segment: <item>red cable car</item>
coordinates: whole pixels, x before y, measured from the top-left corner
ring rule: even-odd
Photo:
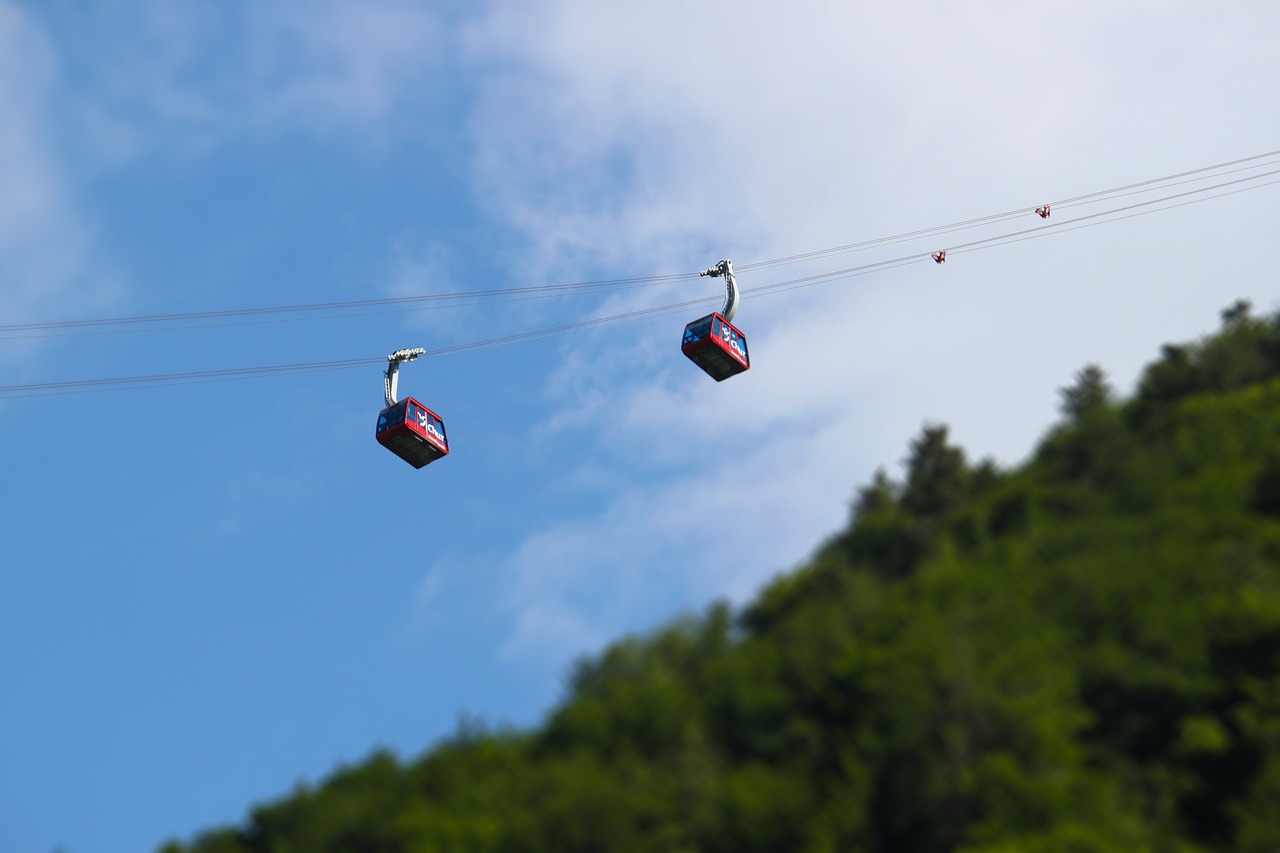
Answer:
[[[749,369],[750,363],[745,336],[719,313],[717,312],[689,323],[686,327],[681,348],[682,352],[716,381],[720,381]]]
[[[387,406],[379,413],[376,430],[377,441],[416,468],[421,468],[449,454],[449,446],[443,419],[411,396],[397,402],[396,397],[399,364],[414,360],[426,350],[418,348],[411,350],[399,350],[388,357],[389,365],[385,375],[384,389]]]
[[[378,417],[376,437],[381,444],[416,468],[420,468],[448,454],[449,448],[443,420],[412,397],[407,398],[381,411]]]
[[[727,296],[723,310],[690,322],[685,329],[681,349],[685,355],[718,382],[749,369],[750,361],[745,335],[730,323],[736,313],[738,301],[738,291],[731,260],[724,260],[715,266],[699,273],[704,276],[725,276]]]

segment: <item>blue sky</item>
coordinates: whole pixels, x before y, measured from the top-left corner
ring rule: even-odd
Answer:
[[[531,726],[557,701],[570,662],[615,638],[724,597],[740,603],[843,523],[852,492],[882,465],[893,473],[923,423],[942,421],[972,454],[1016,464],[1055,417],[1057,392],[1085,362],[1100,362],[1124,391],[1163,342],[1206,334],[1234,298],[1277,310],[1273,247],[1280,186],[1169,210],[744,301],[736,323],[751,340],[752,371],[716,385],[678,354],[679,335],[698,310],[406,365],[400,387],[445,417],[454,453],[418,472],[376,445],[372,432],[383,394],[378,366],[281,378],[0,400],[0,849],[135,851],[224,822],[383,746],[410,758],[453,730],[460,714]],[[1000,4],[673,3],[139,2],[0,1],[0,325],[314,303],[688,273],[732,257],[744,289],[939,247],[926,241],[747,272],[750,263],[1014,210],[1280,149],[1280,7],[1271,2]],[[277,322],[58,336],[0,335],[0,385],[381,357],[403,346],[433,349],[720,293],[718,282],[684,280],[597,295]],[[1039,225],[1034,216],[947,242]]]

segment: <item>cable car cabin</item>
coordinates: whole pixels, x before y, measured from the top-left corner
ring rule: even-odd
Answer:
[[[684,354],[718,382],[749,369],[750,365],[746,339],[740,331],[733,326],[718,312],[688,323],[685,330],[681,349]]]
[[[443,420],[412,397],[407,398],[381,411],[378,418],[376,437],[378,442],[416,468],[420,468],[450,453]]]

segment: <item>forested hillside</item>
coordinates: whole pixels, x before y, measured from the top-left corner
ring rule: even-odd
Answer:
[[[1116,401],[1101,369],[1087,366],[1062,394],[1062,416],[1023,467],[1009,471],[971,462],[938,425],[913,439],[903,480],[882,473],[856,494],[848,527],[822,546],[808,565],[773,582],[741,613],[721,605],[648,636],[623,639],[576,668],[565,700],[537,730],[510,732],[471,727],[410,763],[379,753],[314,787],[252,810],[243,824],[164,846],[165,853],[265,851],[925,851],[1280,850],[1280,317],[1257,318],[1241,303],[1224,312],[1220,333],[1194,344],[1165,347],[1128,400]]]

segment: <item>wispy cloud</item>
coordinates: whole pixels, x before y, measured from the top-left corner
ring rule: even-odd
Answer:
[[[451,51],[435,14],[405,0],[377,0],[356,5],[333,2],[182,4],[146,0],[134,6],[133,27],[118,27],[118,10],[90,8],[59,20],[60,41],[86,75],[69,119],[93,133],[97,150],[83,152],[86,159],[111,168],[144,156],[191,157],[248,136],[294,132],[340,135],[353,142],[377,143],[404,107],[442,96],[440,81]]]
[[[264,7],[254,6],[248,17],[250,61],[247,82],[257,90],[259,114],[306,124],[364,122],[382,119],[414,92],[432,88],[430,82],[447,64],[450,50],[436,17],[419,4],[394,0],[354,5],[333,0],[323,3],[285,3]]]
[[[34,16],[8,0],[0,0],[0,284],[9,321],[90,314],[124,298],[128,277],[113,268],[111,248],[99,236],[91,183],[114,180],[134,169],[150,172],[158,159],[182,165],[249,139],[297,134],[339,135],[353,147],[374,146],[402,128],[397,123],[406,109],[442,98],[439,70],[451,54],[434,12],[402,0],[376,0],[370,3],[178,4],[147,0],[130,8],[130,26],[120,26],[120,9],[51,7]],[[0,358],[38,352],[37,344],[9,342]],[[401,263],[401,279],[416,274]],[[420,268],[426,256],[412,259]]]
[[[105,290],[104,276],[87,285],[82,278],[92,229],[76,211],[73,192],[58,153],[60,149],[47,107],[58,85],[58,61],[43,32],[18,7],[0,0],[0,289],[3,293],[3,314],[10,323],[37,319],[72,304],[80,306],[101,304]],[[1,359],[23,350],[11,340],[0,353]]]

